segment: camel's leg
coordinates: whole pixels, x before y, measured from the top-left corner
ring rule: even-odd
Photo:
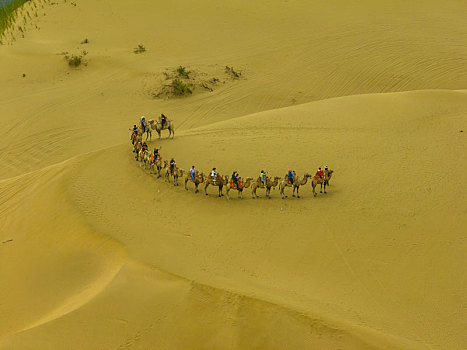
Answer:
[[[206,183],[205,188],[205,195],[208,195],[207,190],[207,189],[209,185],[209,183]]]
[[[186,178],[185,181],[185,189],[188,190],[187,186],[188,178]]]
[[[326,189],[326,180],[324,183],[324,194],[327,194]]]
[[[228,200],[230,200],[230,198],[229,193],[230,189],[228,186],[226,189],[226,195]]]
[[[300,198],[299,193],[299,188],[298,186],[296,190],[297,192],[297,198]]]
[[[320,193],[322,193],[323,186],[323,182],[321,182],[320,185]]]
[[[296,188],[297,187],[293,186],[293,195],[291,196],[295,197],[295,194]]]

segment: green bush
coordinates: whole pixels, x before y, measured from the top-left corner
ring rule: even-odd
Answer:
[[[67,60],[69,65],[73,67],[77,67],[81,65],[83,61],[83,57],[81,56],[76,55],[73,55],[69,56],[65,56],[65,57]]]
[[[178,96],[182,96],[186,94],[191,94],[192,92],[188,85],[179,79],[174,79],[172,83],[173,93]]]
[[[178,76],[187,79],[189,79],[189,75],[191,72],[192,71],[187,71],[185,67],[181,66],[179,66],[176,70],[176,71],[178,74]]]

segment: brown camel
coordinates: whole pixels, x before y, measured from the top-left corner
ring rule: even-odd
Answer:
[[[139,153],[141,152],[142,148],[142,143],[141,141],[137,141],[134,147],[134,152],[136,153],[135,157],[136,161],[138,161]]]
[[[228,176],[223,177],[219,174],[217,174],[216,180],[215,184],[212,177],[206,177],[205,182],[205,194],[208,195],[207,190],[207,189],[209,185],[216,186],[218,187],[218,195],[219,197],[223,196],[222,189],[223,191],[223,186],[225,186],[228,182]]]
[[[299,188],[307,183],[308,178],[312,176],[309,174],[305,174],[303,178],[303,179],[299,180],[301,179],[296,175],[294,175],[293,182],[294,183],[290,183],[287,174],[285,177],[281,182],[279,186],[280,192],[281,196],[282,194],[282,199],[286,198],[285,191],[284,193],[285,187],[293,187],[293,197],[295,197],[295,190],[297,194],[297,198],[300,198],[299,193]]]
[[[166,181],[169,181],[169,177],[172,176],[173,178],[174,186],[178,186],[178,178],[182,177],[185,172],[184,170],[179,168],[176,166],[175,166],[173,171],[171,174],[170,167],[167,162],[168,161],[164,161],[164,167],[167,167],[165,178]]]
[[[231,189],[239,191],[238,192],[238,196],[243,199],[243,194],[242,196],[243,189],[248,188],[250,185],[253,178],[249,177],[248,176],[244,182],[242,178],[238,179],[238,188],[231,180],[226,186],[226,194],[228,199],[230,199],[229,192]]]
[[[143,150],[141,149],[138,154],[138,158],[140,162],[140,166],[141,168],[144,164],[144,168],[146,169],[151,166],[150,165],[151,154],[149,150]]]
[[[142,144],[142,136],[137,131],[136,135],[135,133],[132,133],[131,140],[133,147],[133,152],[136,152],[136,145],[138,142]]]
[[[159,140],[161,137],[161,131],[164,130],[168,130],[169,132],[169,138],[172,134],[172,137],[174,137],[174,124],[172,120],[166,119],[166,121],[162,127],[162,121],[160,117],[156,123],[153,123],[155,129],[159,136]]]
[[[156,172],[158,176],[156,177],[160,178],[161,176],[161,170],[166,167],[166,162],[163,163],[161,158],[159,154],[154,162],[154,154],[152,154],[150,160],[150,170],[152,170],[156,175]]]
[[[275,188],[278,184],[278,183],[281,178],[282,177],[274,177],[274,179],[267,177],[266,184],[266,185],[262,182],[260,176],[256,181],[252,183],[252,198],[254,199],[258,197],[256,193],[257,188],[265,188],[266,190],[266,195],[269,199],[271,198],[270,194],[271,188]]]
[[[320,184],[320,193],[322,193],[323,191],[323,187],[324,185],[324,193],[327,194],[326,189],[326,185],[330,184],[329,183],[330,178],[332,177],[333,171],[334,170],[329,170],[327,175],[326,175],[324,179],[322,179],[317,175],[314,176],[311,182],[313,193],[314,196],[316,197],[317,194],[315,189],[318,184]]]
[[[185,189],[188,190],[187,186],[187,182],[190,181],[194,183],[195,189],[195,193],[197,193],[199,192],[198,185],[204,182],[205,178],[205,177],[204,173],[199,173],[197,170],[194,175],[194,178],[192,178],[190,173],[187,172],[185,176]]]

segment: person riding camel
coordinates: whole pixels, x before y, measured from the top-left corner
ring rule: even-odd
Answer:
[[[217,176],[216,168],[213,168],[211,173],[211,177],[213,181],[213,184],[216,184]]]
[[[161,127],[164,128],[164,124],[168,123],[167,122],[167,117],[163,114],[162,113],[160,117],[161,123]]]
[[[176,164],[175,160],[174,159],[173,157],[170,161],[170,174],[173,175]]]
[[[238,190],[239,188],[239,184],[238,179],[239,181],[239,175],[237,171],[234,171],[232,174],[232,181],[234,185],[235,185]]]
[[[265,171],[263,170],[261,170],[260,177],[261,181],[264,185],[265,187],[267,183],[267,175]]]
[[[142,146],[142,151],[144,152],[148,151],[148,146],[145,141]]]
[[[316,171],[316,175],[322,182],[324,178],[324,172],[321,168],[320,166],[317,172]]]
[[[142,128],[142,132],[144,133],[146,129],[146,120],[144,116],[142,116],[140,120],[140,123]]]
[[[288,182],[293,185],[293,180],[295,173],[295,171],[289,170],[287,176]]]
[[[152,162],[154,165],[156,161],[159,157],[160,159],[160,155],[159,152],[160,148],[154,148],[153,158]]]
[[[190,169],[189,172],[190,172],[191,180],[193,181],[195,177],[196,171],[194,164]]]

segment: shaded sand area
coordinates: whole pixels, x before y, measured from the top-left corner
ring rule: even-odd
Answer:
[[[376,4],[372,2],[236,1],[228,5],[213,1],[141,2],[76,0],[76,7],[68,2],[35,2],[42,14],[27,24],[23,39],[13,30],[5,35],[6,44],[0,47],[0,349],[463,349],[467,347],[466,285],[467,181],[467,26],[467,6],[459,1]],[[162,146],[162,157],[174,157],[184,170],[193,164],[206,172],[215,165],[224,176],[237,169],[242,176],[256,176],[262,168],[281,177],[292,167],[301,176],[327,163],[335,172],[327,195],[312,196],[310,182],[299,189],[303,198],[280,199],[277,188],[269,201],[259,189],[260,198],[253,200],[246,189],[243,200],[216,198],[216,189],[208,188],[209,196],[166,183],[138,166],[131,151],[128,129],[142,114],[154,119],[162,111],[176,122],[176,138],[150,141],[149,146]],[[164,76],[183,64],[200,83],[188,97],[155,96]],[[70,68],[62,53],[77,54],[86,49],[86,65]],[[132,50],[140,43],[148,50],[137,55]],[[226,65],[241,73],[237,78],[225,71]]]

